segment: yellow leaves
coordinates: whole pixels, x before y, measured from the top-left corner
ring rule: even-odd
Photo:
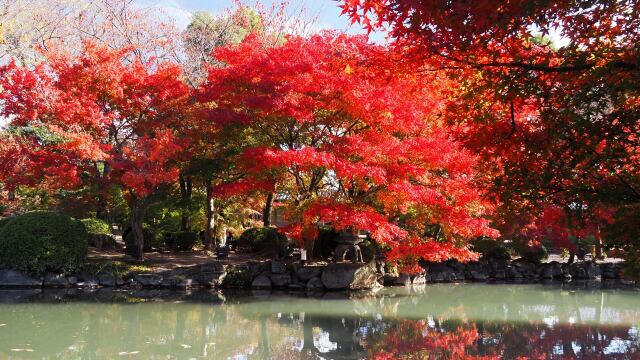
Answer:
[[[353,71],[348,63],[345,67],[344,71],[347,75],[351,75],[353,72]]]

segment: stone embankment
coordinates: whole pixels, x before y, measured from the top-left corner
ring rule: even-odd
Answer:
[[[101,287],[138,289],[145,288],[180,289],[201,288],[229,288],[282,289],[308,291],[358,290],[373,289],[384,286],[403,286],[431,283],[456,282],[527,282],[591,280],[612,282],[629,286],[635,283],[624,278],[622,263],[607,263],[599,264],[588,261],[570,264],[554,262],[537,264],[519,260],[481,260],[476,262],[462,263],[455,261],[449,261],[442,263],[423,263],[424,272],[420,274],[385,273],[382,263],[353,264],[349,263],[336,263],[302,266],[298,264],[277,261],[269,262],[250,263],[240,266],[229,266],[218,261],[160,272],[148,273],[131,273],[120,275],[105,272],[96,274],[81,273],[70,275],[48,273],[41,277],[35,277],[12,269],[0,269],[0,288],[97,288]]]

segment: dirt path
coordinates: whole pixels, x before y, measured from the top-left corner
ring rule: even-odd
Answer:
[[[89,260],[119,261],[134,265],[142,265],[148,267],[154,271],[161,271],[173,269],[181,267],[187,267],[207,263],[214,261],[219,261],[231,265],[245,264],[249,261],[259,261],[263,259],[252,254],[243,254],[234,252],[230,252],[228,257],[219,260],[214,253],[201,251],[185,252],[153,252],[145,253],[145,260],[141,262],[126,256],[120,251],[112,251],[98,250],[90,248],[88,256]]]

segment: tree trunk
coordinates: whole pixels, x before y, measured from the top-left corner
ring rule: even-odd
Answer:
[[[99,193],[97,197],[96,215],[96,219],[107,220],[107,209],[106,198],[104,194],[100,193]]]
[[[180,174],[179,179],[181,196],[184,204],[186,205],[187,209],[183,211],[181,222],[181,231],[191,231],[191,222],[190,213],[191,207],[192,185],[192,180],[190,176],[185,176],[182,174]]]
[[[214,216],[215,212],[215,201],[213,197],[212,188],[212,182],[210,178],[206,182],[206,204],[205,208],[206,212],[206,218],[205,235],[203,243],[205,250],[211,250],[214,237],[215,220]]]
[[[267,227],[271,225],[271,213],[274,195],[273,193],[269,193],[267,197],[265,206],[263,212],[263,224],[266,228]]]
[[[600,235],[600,230],[601,229],[597,228],[597,237],[595,247],[595,254],[597,259],[602,260],[604,259],[603,244],[602,238]]]
[[[143,223],[144,217],[146,210],[146,206],[144,202],[144,199],[140,199],[136,196],[132,194],[130,203],[131,213],[131,228],[134,240],[133,243],[134,251],[129,253],[136,259],[141,261],[144,260],[144,246]]]
[[[108,208],[107,199],[107,193],[105,184],[105,180],[110,172],[110,167],[108,163],[104,162],[102,164],[102,170],[99,165],[99,162],[94,162],[95,168],[98,177],[97,184],[97,189],[98,193],[97,197],[96,214],[96,218],[107,221]]]

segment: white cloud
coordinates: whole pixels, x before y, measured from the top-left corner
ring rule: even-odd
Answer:
[[[192,13],[183,6],[180,1],[176,0],[140,0],[139,4],[142,6],[155,8],[159,10],[161,13],[175,21],[176,25],[179,30],[184,30],[188,25],[191,21],[192,17]]]

